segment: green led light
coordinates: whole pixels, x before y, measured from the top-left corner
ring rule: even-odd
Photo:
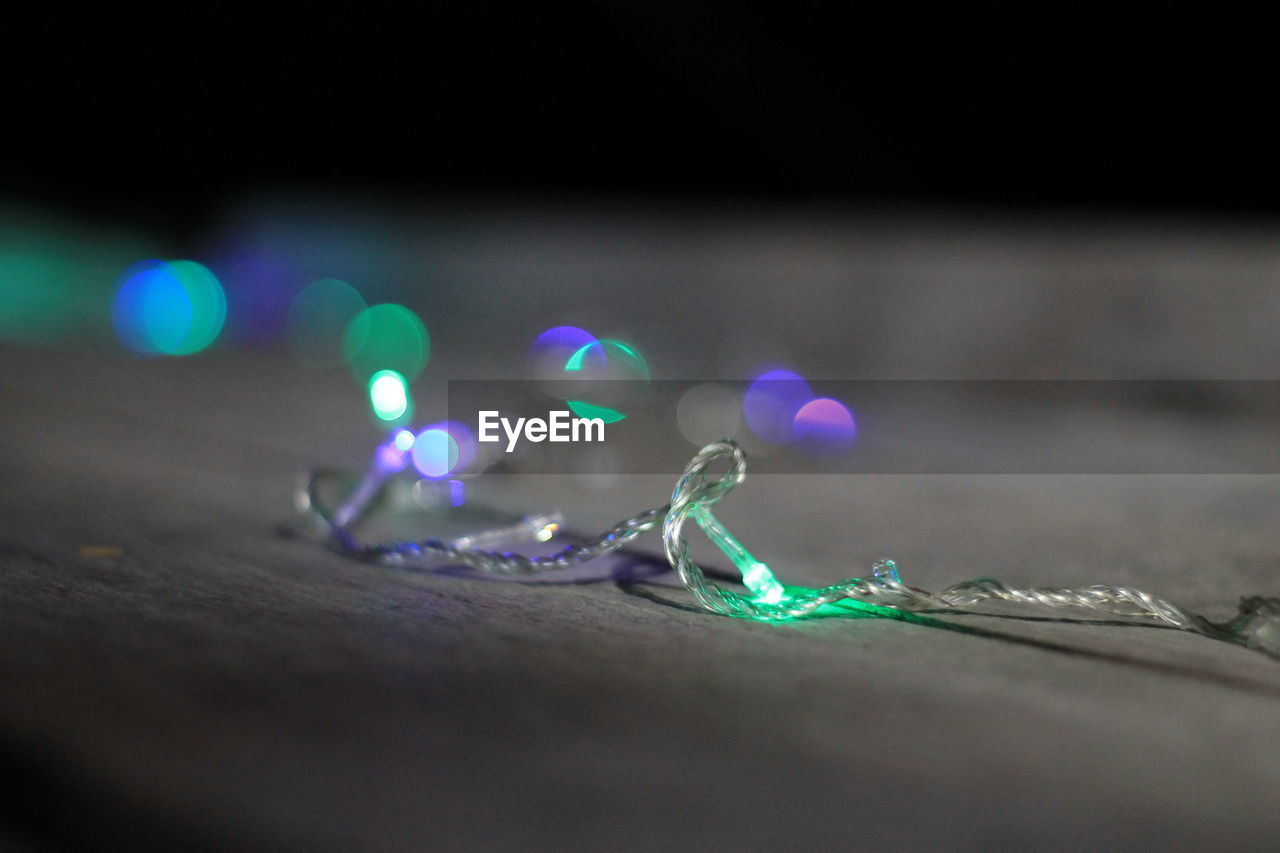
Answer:
[[[215,276],[204,265],[188,260],[168,261],[167,268],[178,280],[189,301],[189,321],[185,334],[178,340],[168,342],[168,346],[160,346],[164,351],[173,355],[190,355],[205,349],[217,338],[223,327],[226,315],[226,303],[224,291]]]
[[[190,355],[206,348],[219,336],[226,318],[226,299],[220,283],[206,267],[192,261],[145,261],[134,265],[127,270],[117,291],[113,308],[113,318],[117,333],[125,344],[141,354]]]
[[[585,402],[572,400],[565,403],[579,418],[592,419],[600,418],[605,424],[611,424],[624,420],[627,416],[614,409]]]
[[[646,361],[640,353],[632,347],[615,339],[604,339],[584,345],[580,348],[570,357],[565,366],[565,371],[583,371],[586,358],[593,347],[600,347],[606,359],[612,355],[624,364],[628,366],[643,379],[650,379],[650,374]]]
[[[768,565],[756,559],[715,517],[707,507],[697,503],[691,513],[694,519],[712,541],[734,564],[742,575],[744,584],[754,595],[757,602],[768,604],[778,604],[788,597],[786,589],[776,578]]]
[[[410,406],[408,388],[404,377],[394,370],[381,370],[374,374],[369,383],[369,397],[374,413],[380,420],[393,423],[398,422],[405,418]]]
[[[412,310],[400,305],[386,303],[370,307],[360,312],[347,326],[343,342],[343,357],[352,372],[359,380],[364,380],[380,370],[394,370],[408,380],[416,378],[425,366],[430,356],[430,339],[424,324]]]
[[[68,321],[77,294],[65,285],[70,276],[70,266],[65,259],[52,251],[0,245],[0,339],[13,339],[31,343],[50,344],[58,342],[70,333],[72,324]],[[36,244],[35,239],[27,239],[28,244]]]
[[[695,504],[690,514],[712,542],[731,560],[742,575],[743,583],[752,593],[756,603],[768,605],[780,605],[794,599],[801,599],[819,591],[801,586],[785,586],[779,582],[769,566],[755,558],[718,520],[709,509],[700,504]],[[845,599],[820,606],[810,615],[821,616],[886,617],[900,619],[909,618],[896,609],[853,599]],[[875,575],[891,577],[895,581],[899,580],[895,565],[890,561],[886,561],[875,570]]]
[[[595,342],[584,345],[572,354],[566,363],[564,369],[567,371],[582,371],[586,356],[593,346],[599,346],[599,343]]]
[[[69,342],[87,343],[113,333],[112,310],[119,274],[138,258],[151,254],[149,247],[111,226],[87,228],[0,201],[0,341],[16,341],[25,345],[54,346]]]
[[[582,378],[591,380],[598,379],[638,378],[646,380],[650,378],[648,366],[638,351],[624,343],[614,339],[603,339],[582,346],[572,354],[565,364],[564,371],[571,373],[592,374]],[[597,403],[578,400],[569,400],[565,402],[578,417],[592,419],[598,418],[608,425],[626,419],[627,415],[615,408]],[[593,352],[601,359],[601,363],[588,363],[587,358]]]

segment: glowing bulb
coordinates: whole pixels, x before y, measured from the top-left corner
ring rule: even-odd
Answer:
[[[564,370],[565,362],[581,349],[597,343],[597,339],[584,329],[572,326],[558,326],[547,330],[538,336],[530,347],[528,358],[532,377],[539,379],[547,379],[556,378]],[[602,352],[598,359],[603,360]]]
[[[609,338],[582,345],[564,364],[564,373],[585,380],[611,379],[650,380],[649,368],[643,356],[634,347]],[[613,405],[626,400],[614,398],[627,393],[627,383],[603,382],[592,392],[603,395],[603,400],[588,401],[580,399],[566,400],[567,407],[581,418],[600,419],[609,424],[623,420],[628,416]]]
[[[375,463],[374,467],[378,476],[384,476],[398,472],[404,469],[408,463],[407,454],[396,447],[394,443],[387,443],[379,446],[375,456]]]
[[[798,411],[814,397],[806,381],[797,373],[787,370],[772,370],[758,376],[745,393],[743,400],[743,413],[748,426],[761,438],[770,443],[784,444],[793,440],[793,421]]]
[[[649,369],[643,356],[634,348],[620,341],[612,339],[605,339],[585,344],[572,354],[565,365],[565,371],[583,371],[585,367],[590,367],[586,361],[589,355],[603,354],[606,360],[612,355],[614,361],[626,366],[633,373],[644,379],[649,379]]]
[[[478,449],[478,445],[473,433],[467,425],[458,421],[445,421],[428,425],[428,428],[442,430],[448,433],[453,440],[456,454],[456,458],[451,467],[451,473],[457,475],[469,467],[474,460]]]
[[[765,563],[755,562],[747,566],[743,571],[743,584],[756,593],[757,600],[764,603],[773,604],[781,602],[785,596],[785,591],[781,583],[777,581],[770,568]]]
[[[853,442],[856,436],[856,421],[851,411],[841,402],[832,398],[815,398],[798,409],[793,419],[793,436],[805,448],[817,454],[833,454],[847,449]]]
[[[457,466],[459,453],[458,443],[446,429],[431,426],[418,434],[412,448],[412,454],[414,465],[423,477],[435,480],[444,478]]]
[[[394,370],[409,379],[416,378],[425,366],[430,356],[430,340],[426,329],[419,317],[412,310],[400,305],[385,303],[370,307],[357,314],[347,326],[343,341],[343,356],[353,374],[362,380],[378,371],[386,369]]]
[[[179,343],[166,351],[175,355],[187,355],[205,349],[219,336],[225,322],[226,312],[226,300],[224,290],[215,276],[204,265],[188,260],[175,260],[168,263],[168,268],[181,284],[190,307],[190,323],[187,333]]]
[[[691,514],[695,521],[708,537],[735,565],[742,575],[743,583],[754,595],[756,601],[769,604],[778,604],[787,598],[786,589],[777,579],[768,565],[756,559],[715,517],[710,510],[700,504],[695,504]]]
[[[413,446],[415,439],[413,432],[407,429],[401,429],[395,435],[393,439],[393,443],[396,449],[403,453],[409,451]]]
[[[407,384],[403,376],[393,370],[382,370],[374,374],[369,384],[369,397],[375,415],[383,421],[394,422],[402,418],[409,409],[409,400]],[[403,450],[408,448],[400,448],[398,434],[397,436],[397,447]]]
[[[114,301],[113,318],[117,334],[126,345],[137,352],[147,354],[189,355],[208,347],[221,332],[226,316],[225,294],[219,282],[208,269],[192,261],[179,260],[170,262],[147,261],[136,264],[125,273]]]

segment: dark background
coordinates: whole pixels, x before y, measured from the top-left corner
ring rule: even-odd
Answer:
[[[0,142],[0,193],[72,209],[151,220],[179,230],[198,228],[217,205],[248,190],[322,187],[414,196],[442,192],[683,198],[1153,208],[1256,212],[1276,209],[1273,53],[1266,21],[1207,5],[1188,13],[1098,4],[777,4],[772,7],[666,2],[605,2],[503,7],[456,4],[319,6],[286,11],[218,5],[169,12],[71,7],[10,17],[0,29],[0,63],[7,121]]]

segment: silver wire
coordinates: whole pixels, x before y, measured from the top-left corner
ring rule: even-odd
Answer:
[[[907,611],[968,609],[989,599],[1054,608],[1071,607],[1085,608],[1110,615],[1143,619],[1217,639],[1242,644],[1280,657],[1280,599],[1260,597],[1242,599],[1238,616],[1220,624],[1143,591],[1123,586],[1093,585],[1076,589],[1047,587],[1014,588],[990,577],[961,582],[934,594],[908,586],[890,576],[876,576],[874,569],[891,564],[885,560],[874,565],[871,578],[853,578],[830,586],[793,595],[779,603],[766,602],[711,584],[690,556],[687,542],[682,535],[683,524],[696,505],[710,507],[746,479],[747,457],[735,442],[727,440],[706,446],[689,463],[673,491],[670,509],[663,525],[664,552],[683,583],[703,608],[726,615],[772,621],[796,618],[846,599]],[[713,480],[707,473],[708,467],[718,461],[729,461],[728,472]]]
[[[618,550],[658,525],[667,512],[667,506],[656,507],[623,520],[587,542],[569,545],[552,555],[529,556],[474,547],[475,543],[493,540],[506,531],[483,531],[453,540],[427,539],[368,545],[361,544],[348,526],[338,524],[317,495],[318,481],[325,472],[313,471],[308,476],[305,486],[306,501],[298,501],[325,523],[339,549],[357,558],[394,564],[420,560],[442,560],[497,574],[528,574],[567,568]],[[558,520],[558,516],[531,516],[514,526],[531,528]]]
[[[340,524],[318,499],[316,488],[321,472],[311,472],[299,502],[324,522],[340,550],[361,559],[392,563],[436,559],[506,576],[564,569],[616,551],[661,523],[664,554],[687,590],[702,608],[721,615],[777,622],[809,615],[821,608],[847,599],[903,611],[970,609],[988,600],[1055,608],[1078,607],[1114,616],[1140,619],[1243,645],[1280,657],[1280,598],[1258,597],[1242,599],[1238,616],[1220,624],[1138,589],[1120,586],[1094,585],[1078,588],[1035,587],[1015,589],[989,577],[965,581],[934,593],[905,585],[893,575],[875,570],[893,565],[888,560],[875,563],[871,577],[853,578],[814,590],[789,589],[790,595],[779,602],[767,602],[713,584],[691,557],[682,527],[695,506],[711,507],[746,479],[747,459],[740,445],[728,439],[707,445],[689,462],[673,490],[670,503],[627,518],[587,542],[569,545],[553,555],[533,556],[470,547],[476,536],[450,541],[432,539],[368,545],[360,544],[348,525]],[[707,469],[719,462],[729,464],[726,473],[712,477]],[[544,519],[532,517],[521,523],[525,526]]]

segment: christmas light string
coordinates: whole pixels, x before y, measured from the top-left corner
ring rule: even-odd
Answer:
[[[594,538],[541,557],[487,549],[483,546],[516,539],[550,540],[561,526],[559,515],[539,515],[451,540],[434,539],[363,545],[352,531],[391,479],[413,462],[427,479],[438,480],[455,468],[459,449],[445,423],[417,434],[402,428],[414,415],[408,383],[424,369],[430,356],[430,336],[420,318],[409,308],[391,303],[368,306],[358,291],[343,281],[322,278],[296,295],[288,312],[290,343],[301,362],[320,367],[343,361],[357,378],[365,380],[374,417],[395,431],[378,448],[361,481],[335,509],[327,510],[318,493],[319,482],[330,472],[314,471],[299,495],[299,506],[319,519],[334,544],[348,556],[389,563],[436,559],[506,576],[560,570],[621,549],[645,533],[661,525],[665,557],[697,604],[711,613],[764,621],[780,621],[839,611],[897,617],[906,612],[967,610],[989,600],[1056,608],[1071,607],[1163,625],[1246,646],[1280,658],[1280,597],[1242,598],[1236,618],[1220,623],[1134,588],[1108,585],[1014,588],[988,577],[965,581],[934,594],[902,583],[893,560],[875,562],[868,575],[817,589],[782,584],[768,565],[754,557],[716,518],[711,508],[746,479],[747,459],[741,447],[728,438],[705,446],[689,463],[674,488],[670,503],[629,517]],[[123,343],[141,354],[187,355],[204,349],[219,335],[226,315],[226,296],[217,278],[195,261],[150,261],[134,264],[123,274],[113,307],[113,322]],[[758,377],[743,399],[743,413],[754,431],[768,441],[817,440],[829,449],[847,446],[856,434],[852,414],[841,401],[815,396],[797,373],[774,369]],[[577,326],[556,326],[538,337],[531,352],[555,373],[581,376],[611,361],[632,378],[649,379],[649,368],[639,351],[614,339],[599,339]],[[712,584],[691,556],[682,528],[690,517],[738,569],[749,595]],[[600,417],[611,424],[627,417],[624,413],[596,403],[572,400],[566,403],[579,417]],[[708,467],[721,461],[729,466],[725,474],[711,476]],[[426,448],[424,466],[415,455]]]
[[[412,463],[430,481],[450,475],[460,452],[447,423],[426,428],[416,435],[402,426],[414,415],[407,382],[423,368],[429,355],[429,337],[420,319],[404,306],[386,304],[364,309],[345,327],[343,356],[357,377],[367,377],[370,403],[377,420],[392,429],[354,490],[331,512],[321,500],[318,487],[324,472],[312,472],[299,498],[300,507],[316,515],[339,551],[360,559],[392,564],[432,561],[464,565],[492,574],[521,575],[566,569],[621,549],[660,525],[666,559],[700,607],[712,613],[762,621],[780,621],[837,613],[900,617],[909,612],[967,610],[988,601],[1082,609],[1159,624],[1254,648],[1280,658],[1280,598],[1244,598],[1235,619],[1218,623],[1135,588],[1099,585],[1076,588],[1014,588],[988,577],[965,581],[935,593],[904,585],[892,560],[877,561],[867,575],[817,589],[782,584],[768,565],[757,559],[715,516],[711,508],[746,479],[747,459],[741,447],[728,438],[705,446],[687,465],[667,503],[624,519],[599,535],[544,556],[492,550],[484,546],[515,540],[550,541],[560,528],[560,516],[531,516],[492,529],[449,540],[438,539],[362,544],[353,529],[392,478]],[[815,396],[802,377],[788,370],[762,373],[743,398],[743,413],[755,432],[784,442],[788,436],[823,440],[828,450],[847,446],[856,432],[851,413],[841,401]],[[553,376],[591,374],[591,378],[618,378],[609,365],[647,381],[650,374],[642,356],[632,347],[569,325],[546,330],[535,342],[530,354]],[[739,570],[746,594],[713,584],[691,556],[682,528],[690,517]],[[348,312],[363,304],[335,281],[304,290],[304,297],[341,296]],[[628,416],[598,403],[568,402],[578,415],[608,413],[611,424]],[[713,477],[710,466],[726,464],[725,473]]]
[[[464,565],[486,572],[514,576],[563,569],[615,552],[660,524],[666,558],[698,605],[710,613],[773,622],[826,614],[856,612],[868,615],[897,616],[905,612],[965,610],[990,600],[1057,608],[1072,607],[1159,624],[1238,644],[1280,658],[1280,598],[1252,597],[1242,599],[1236,618],[1218,623],[1140,590],[1122,586],[1094,585],[1078,588],[1013,588],[989,577],[963,581],[934,594],[902,583],[893,560],[877,561],[868,575],[816,589],[782,584],[768,565],[756,559],[715,517],[711,508],[747,478],[747,458],[739,444],[727,439],[707,445],[690,461],[675,486],[670,503],[632,516],[586,542],[569,545],[554,554],[541,556],[487,550],[476,545],[520,537],[549,540],[559,525],[559,516],[531,516],[504,527],[453,540],[429,539],[382,544],[362,545],[350,527],[362,517],[387,480],[405,467],[408,450],[396,435],[379,447],[363,480],[333,512],[326,509],[317,494],[322,471],[309,475],[300,504],[324,522],[334,543],[342,552],[360,559],[393,564],[431,560]],[[690,517],[735,565],[749,594],[727,590],[709,581],[690,553],[682,528]],[[708,468],[723,461],[729,469],[719,476],[709,475]]]

